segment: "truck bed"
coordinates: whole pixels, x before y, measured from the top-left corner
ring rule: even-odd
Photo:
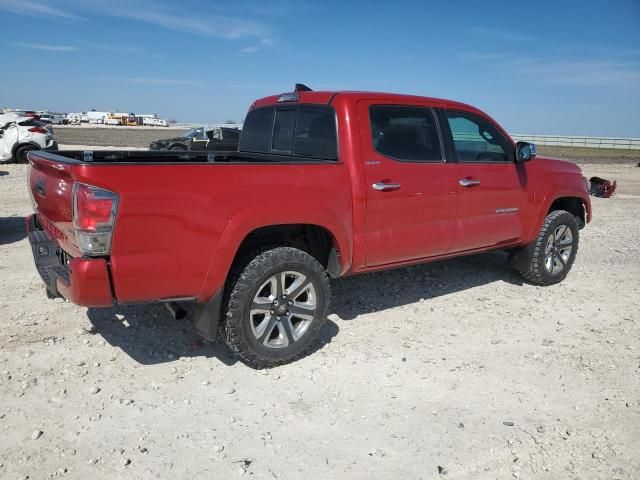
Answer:
[[[255,229],[276,224],[321,224],[344,233],[344,243],[352,227],[352,195],[349,171],[341,162],[275,155],[248,154],[241,152],[216,153],[120,151],[67,151],[57,154],[35,151],[30,153],[29,183],[38,223],[68,258],[83,257],[77,245],[72,222],[73,218],[72,192],[74,183],[90,185],[116,193],[119,198],[110,255],[102,259],[108,267],[114,299],[119,302],[155,301],[170,298],[208,298],[221,287],[238,245]]]
[[[67,150],[54,153],[41,151],[37,152],[38,157],[53,161],[78,164],[111,164],[115,163],[122,164],[191,164],[214,163],[335,163],[337,161],[296,156],[233,151],[201,152],[194,152],[122,150]]]

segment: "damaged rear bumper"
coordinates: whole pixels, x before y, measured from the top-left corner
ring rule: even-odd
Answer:
[[[62,297],[77,305],[91,307],[99,307],[112,306],[114,302],[112,293],[107,262],[104,258],[70,258],[49,235],[38,225],[36,216],[32,215],[27,218],[26,225],[28,236],[37,270],[46,286],[49,296],[56,297]]]

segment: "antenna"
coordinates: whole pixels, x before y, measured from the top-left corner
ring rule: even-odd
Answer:
[[[313,90],[304,84],[298,83],[297,84],[296,82],[294,91],[298,92],[313,91]]]

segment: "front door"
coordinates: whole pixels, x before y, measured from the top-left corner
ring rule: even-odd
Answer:
[[[450,248],[454,234],[457,203],[457,187],[454,181],[452,165],[446,163],[435,113],[428,105],[405,105],[394,103],[362,100],[358,105],[360,136],[366,183],[366,197],[367,207],[365,232],[366,244],[366,265],[370,267],[425,258],[446,253]]]
[[[521,239],[525,234],[523,218],[527,215],[527,179],[526,164],[515,162],[511,142],[486,118],[466,112],[446,111],[445,115],[457,159],[455,166],[455,179],[459,193],[456,233],[451,252],[459,252],[511,243]]]

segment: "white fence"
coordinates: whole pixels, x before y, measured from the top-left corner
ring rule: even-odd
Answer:
[[[219,127],[224,127],[231,128],[242,129],[243,124],[238,124],[216,123],[212,124],[206,123],[194,123],[182,122],[180,123],[172,123],[168,126],[174,129],[183,129],[198,128],[204,126],[212,128]]]
[[[517,134],[512,134],[511,137],[516,141],[527,141],[539,145],[599,148],[622,149],[636,149],[640,150],[640,138],[599,137],[571,136],[539,135]]]

